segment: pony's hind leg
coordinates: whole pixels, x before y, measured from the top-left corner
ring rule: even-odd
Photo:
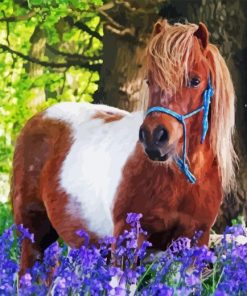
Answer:
[[[52,145],[47,133],[47,131],[40,116],[36,116],[30,119],[22,131],[17,141],[14,155],[13,166],[13,174],[11,188],[11,195],[15,224],[23,224],[24,227],[29,229],[30,232],[34,234],[34,244],[28,239],[26,239],[22,242],[20,274],[24,273],[26,269],[32,267],[35,261],[42,259],[43,255],[45,249],[59,237],[52,226],[47,215],[46,209],[40,194],[40,176],[46,162],[52,152]]]
[[[42,204],[36,203],[29,203],[25,208],[22,215],[21,220],[22,224],[29,229],[30,233],[34,233],[34,242],[27,238],[23,239],[21,250],[20,275],[24,274],[28,268],[30,268],[34,265],[35,261],[41,261],[43,258],[44,252],[47,247],[57,240],[58,236],[56,231],[52,226],[49,220],[45,209]]]

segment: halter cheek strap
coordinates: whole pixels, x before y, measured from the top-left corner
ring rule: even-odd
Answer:
[[[203,111],[202,129],[201,142],[202,143],[204,142],[208,129],[208,119],[209,109],[211,101],[211,97],[213,96],[213,88],[212,88],[210,79],[209,77],[207,89],[203,92],[203,104],[198,108],[189,113],[182,115],[175,112],[167,108],[162,107],[158,106],[152,107],[147,110],[146,115],[147,117],[151,113],[155,112],[159,112],[167,114],[175,118],[182,124],[183,128],[183,142],[182,155],[181,159],[177,154],[174,158],[175,161],[180,170],[184,173],[187,178],[191,183],[195,183],[197,178],[192,174],[186,161],[187,155],[186,126],[186,119],[195,115],[201,111]]]

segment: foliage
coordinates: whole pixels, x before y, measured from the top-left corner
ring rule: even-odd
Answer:
[[[235,239],[240,235],[246,237],[246,233],[242,225],[235,225],[226,229],[221,244],[215,247],[214,251],[210,250],[205,246],[198,248],[197,243],[201,233],[197,233],[192,240],[181,238],[176,241],[164,252],[157,256],[151,255],[151,262],[146,263],[145,259],[150,243],[145,241],[138,250],[137,243],[137,235],[143,231],[140,227],[140,214],[129,213],[126,221],[130,224],[131,229],[118,238],[107,237],[100,241],[98,247],[89,244],[89,237],[83,230],[77,231],[78,235],[84,238],[84,245],[78,249],[68,249],[66,245],[60,248],[58,243],[52,244],[45,252],[43,263],[36,262],[33,268],[21,277],[19,291],[18,287],[18,258],[12,255],[15,248],[15,253],[19,254],[19,247],[22,240],[27,239],[34,240],[33,236],[21,225],[16,227],[12,226],[4,232],[0,238],[0,295],[16,295],[18,289],[19,295],[46,295],[50,293],[56,295],[169,295],[246,295],[247,291],[246,281],[247,277],[247,245],[239,245]],[[22,234],[17,243],[14,233],[16,228]],[[51,286],[47,285],[50,272],[55,268],[51,281]],[[139,257],[140,264],[136,265],[136,257]],[[114,252],[111,247],[114,242],[116,247]],[[110,251],[112,253],[111,262],[109,262]],[[206,277],[205,274],[207,270],[211,271]]]
[[[0,201],[0,211],[1,215],[0,224],[0,234],[3,233],[4,230],[8,228],[13,224],[13,220],[11,211],[11,207],[9,203],[1,203]]]
[[[2,174],[9,174],[11,165],[14,144],[17,135],[29,117],[35,113],[55,103],[62,101],[93,101],[92,95],[96,91],[99,78],[99,71],[102,60],[102,24],[96,10],[98,6],[102,4],[102,0],[30,0],[26,1],[2,0],[0,14],[0,103],[0,181],[6,177]],[[64,63],[63,67],[59,66]]]

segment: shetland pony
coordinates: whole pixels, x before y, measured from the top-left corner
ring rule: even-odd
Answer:
[[[92,242],[96,242],[98,238],[110,235],[119,236],[126,228],[126,214],[130,212],[142,213],[141,225],[149,233],[145,238],[151,241],[155,249],[165,249],[172,241],[180,236],[192,237],[195,231],[203,230],[199,244],[208,244],[209,232],[217,216],[224,192],[229,191],[234,185],[234,165],[236,158],[232,143],[232,136],[234,129],[234,90],[228,69],[217,48],[208,42],[208,31],[204,24],[179,24],[171,25],[164,21],[159,21],[154,28],[152,37],[147,48],[147,74],[149,93],[146,112],[129,113],[109,106],[66,102],[57,104],[38,114],[29,120],[21,132],[17,141],[13,160],[12,197],[15,224],[23,223],[34,234],[35,242],[24,240],[22,244],[21,263],[21,273],[42,258],[45,249],[60,237],[71,247],[78,247],[84,242],[75,232],[79,229],[85,229],[90,235]],[[139,243],[144,239],[140,236]]]

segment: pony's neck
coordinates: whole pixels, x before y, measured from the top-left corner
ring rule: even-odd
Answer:
[[[191,136],[187,149],[187,156],[190,167],[190,171],[191,170],[193,174],[197,176],[197,178],[201,176],[203,173],[203,175],[208,172],[207,171],[211,169],[214,161],[215,161],[215,156],[211,147],[210,142],[210,133],[208,133],[204,142],[205,143],[200,143],[200,137],[195,135],[196,136]]]

